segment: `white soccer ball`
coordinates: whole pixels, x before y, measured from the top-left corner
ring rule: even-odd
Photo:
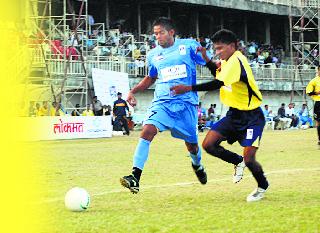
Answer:
[[[90,203],[90,196],[86,190],[82,188],[76,187],[74,187],[67,192],[65,196],[65,204],[66,208],[72,211],[76,211],[78,212],[86,210],[89,207]]]

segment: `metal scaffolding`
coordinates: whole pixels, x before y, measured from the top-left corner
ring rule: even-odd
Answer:
[[[85,109],[88,102],[88,76],[85,65],[83,54],[87,54],[87,44],[85,43],[88,35],[88,0],[29,0],[27,9],[30,11],[30,24],[33,31],[33,39],[29,45],[32,55],[31,70],[29,82],[35,88],[41,89],[45,92],[51,92],[51,96],[41,100],[60,102],[66,111],[75,109],[74,103],[80,103],[80,109]],[[52,4],[63,4],[63,10],[62,15],[52,15]],[[78,69],[74,70],[70,70],[70,64],[78,63]],[[63,64],[63,69],[55,69],[56,63]]]
[[[291,0],[291,4],[289,10],[290,39],[290,47],[291,63],[296,67],[296,71],[294,76],[292,79],[292,86],[291,103],[295,98],[295,93],[296,93],[303,98],[302,102],[306,102],[305,88],[304,87],[302,92],[296,89],[297,85],[305,87],[306,84],[303,80],[304,71],[309,68],[319,65],[320,58],[319,54],[320,34],[320,0],[301,0],[299,4]],[[292,13],[292,8],[297,6],[300,12],[300,16],[294,17]]]

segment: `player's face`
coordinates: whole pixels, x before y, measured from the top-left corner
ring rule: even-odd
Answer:
[[[213,44],[216,52],[216,56],[219,56],[221,60],[226,60],[230,57],[232,56],[232,55],[235,51],[235,47],[234,43],[228,44],[226,44],[221,42],[217,42]]]
[[[168,31],[162,26],[161,25],[158,25],[154,26],[154,33],[157,40],[160,46],[165,47],[163,48],[169,47],[173,44],[174,40],[174,35],[175,31],[172,29]]]

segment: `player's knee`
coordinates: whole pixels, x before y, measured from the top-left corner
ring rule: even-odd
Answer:
[[[221,151],[220,146],[215,144],[211,144],[203,142],[202,145],[203,149],[208,153],[215,156],[219,156]]]
[[[197,143],[189,143],[185,142],[185,146],[186,145],[188,151],[193,154],[197,154],[198,152],[198,150],[199,148]]]
[[[246,166],[249,168],[253,167],[255,164],[256,163],[255,158],[254,156],[244,156],[244,161]]]
[[[155,126],[151,125],[146,125],[143,129],[140,136],[142,138],[149,141],[152,141],[154,137],[157,133],[157,128]]]

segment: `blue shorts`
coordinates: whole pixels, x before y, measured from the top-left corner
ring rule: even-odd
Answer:
[[[262,111],[260,107],[253,110],[246,111],[242,111],[232,108],[230,108],[225,117],[224,117],[216,123],[211,126],[211,130],[218,132],[223,136],[224,136],[228,143],[232,144],[237,141],[238,141],[242,147],[251,146],[259,147],[262,134],[265,123],[265,118]]]
[[[196,106],[189,103],[178,101],[180,102],[164,102],[160,104],[156,104],[152,106],[148,109],[147,116],[144,121],[143,125],[149,124],[153,125],[158,128],[160,132],[167,130],[170,130],[173,137],[178,138],[190,143],[198,143],[198,131],[197,127],[198,123],[197,111]]]

